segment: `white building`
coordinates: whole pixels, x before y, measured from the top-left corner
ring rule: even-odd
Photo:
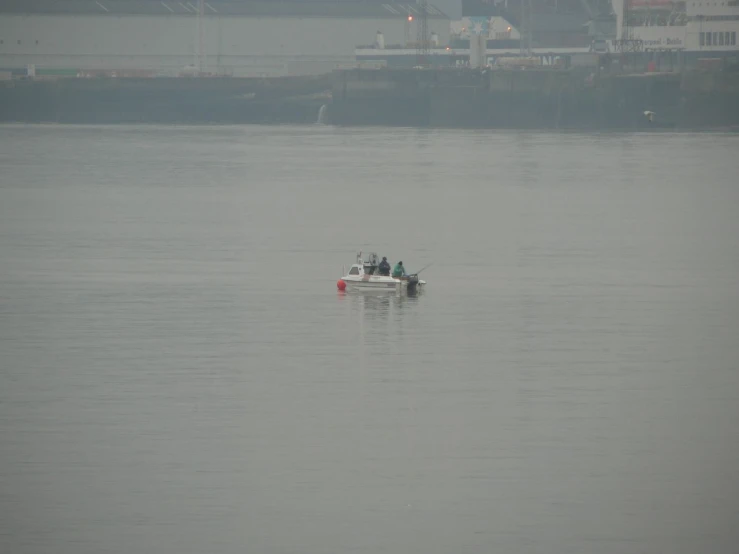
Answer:
[[[640,41],[644,50],[664,51],[676,50],[702,54],[733,53],[739,51],[737,36],[739,32],[739,0],[627,0],[613,0],[614,11],[617,15],[617,37],[629,41]]]
[[[0,5],[0,69],[17,69],[35,65],[36,71],[65,70],[70,72],[111,71],[146,71],[163,75],[177,75],[187,67],[208,73],[241,76],[319,74],[341,65],[355,63],[354,51],[358,45],[374,43],[379,30],[387,45],[404,45],[410,40],[415,41],[421,8],[413,1],[375,0],[208,0],[202,3],[203,16],[199,16],[199,0],[1,0]],[[427,9],[428,32],[437,32],[441,44],[447,44],[449,36],[449,17],[430,4]]]

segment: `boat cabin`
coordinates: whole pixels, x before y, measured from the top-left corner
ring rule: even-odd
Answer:
[[[367,258],[363,263],[364,274],[372,275],[377,274],[379,264],[378,257],[376,253],[370,253]],[[359,257],[361,258],[361,252]]]
[[[357,262],[351,266],[348,275],[379,275],[379,259],[376,253],[369,253],[366,260],[362,260],[362,252],[360,251],[357,255]]]

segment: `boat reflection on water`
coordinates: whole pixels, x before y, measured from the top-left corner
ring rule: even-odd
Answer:
[[[414,307],[420,300],[423,295],[422,292],[410,294],[390,294],[349,293],[342,291],[338,291],[337,296],[339,301],[348,305],[350,313],[357,313],[368,319],[391,319]]]

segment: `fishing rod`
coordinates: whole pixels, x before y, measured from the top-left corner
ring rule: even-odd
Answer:
[[[415,275],[417,275],[421,273],[424,270],[433,265],[434,262],[431,262],[422,268],[422,269],[415,273]]]

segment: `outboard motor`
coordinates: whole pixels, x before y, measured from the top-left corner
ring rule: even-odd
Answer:
[[[411,274],[413,275],[408,275],[407,280],[407,289],[408,293],[415,293],[419,282],[418,274]]]

